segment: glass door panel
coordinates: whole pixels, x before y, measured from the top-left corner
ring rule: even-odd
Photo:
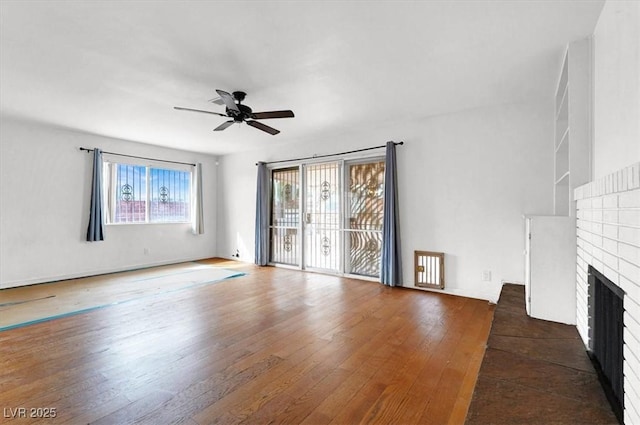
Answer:
[[[304,242],[304,268],[330,270],[338,273],[341,269],[342,246],[341,241],[341,206],[340,163],[325,163],[305,166],[305,193]]]
[[[300,178],[299,166],[285,169],[273,170],[272,175],[272,197],[271,220],[271,261],[275,263],[299,265],[300,247],[298,236],[298,231],[300,223]]]
[[[383,190],[384,184],[384,161],[362,163],[348,163],[346,182],[348,186],[345,225],[345,250],[347,254],[345,260],[345,273],[376,277],[380,275],[380,271],[384,206]]]

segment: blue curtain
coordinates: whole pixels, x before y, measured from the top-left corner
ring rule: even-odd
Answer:
[[[387,142],[386,146],[385,169],[384,198],[383,243],[382,248],[381,281],[384,285],[393,286],[402,286],[400,234],[398,207],[396,157],[395,142]]]
[[[269,172],[265,162],[259,162],[257,172],[256,216],[255,219],[255,264],[263,266],[268,264],[269,258],[269,230],[268,226],[269,194]]]
[[[104,240],[104,233],[102,216],[103,212],[103,203],[102,188],[103,184],[102,179],[102,151],[98,148],[94,149],[93,164],[93,171],[92,182],[91,199],[89,215],[89,222],[86,241],[92,242]]]

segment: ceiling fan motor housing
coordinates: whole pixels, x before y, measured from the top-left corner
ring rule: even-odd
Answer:
[[[231,110],[233,109],[226,108],[226,112],[228,116],[232,117],[236,122],[241,122],[247,119],[252,118],[252,109],[248,106],[238,103],[237,106],[240,111]]]

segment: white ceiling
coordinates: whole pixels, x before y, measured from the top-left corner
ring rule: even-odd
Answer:
[[[215,154],[239,152],[269,143],[303,143],[383,122],[397,122],[488,105],[531,100],[552,94],[566,43],[592,34],[604,1],[352,1],[348,2],[328,1],[10,1],[0,1],[0,112],[112,137]],[[275,137],[244,125],[235,125],[220,133],[211,131],[226,118],[173,110],[173,105],[224,112],[224,107],[206,102],[215,96],[215,89],[247,91],[246,103],[256,111],[293,109],[296,118],[262,121],[283,131]]]

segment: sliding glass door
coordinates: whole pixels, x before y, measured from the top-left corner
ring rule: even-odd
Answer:
[[[375,162],[369,162],[346,164],[347,172],[346,180],[348,185],[347,196],[347,205],[344,225],[345,241],[345,273],[374,277],[378,277],[380,273],[382,238],[382,228],[384,212],[383,192],[384,180],[384,160]]]
[[[305,165],[305,205],[304,236],[305,240],[304,247],[304,269],[318,269],[335,272],[341,272],[342,249],[341,218],[342,217],[341,204],[342,191],[340,182],[341,178],[341,163],[324,163],[324,164]]]
[[[271,214],[271,236],[270,253],[272,262],[291,265],[299,265],[300,246],[298,235],[300,223],[300,172],[299,167],[295,167],[272,171],[271,190],[272,197]]]
[[[384,160],[347,161],[307,164],[296,167],[272,170],[271,241],[271,262],[295,266],[305,269],[343,274],[376,277],[380,276],[380,261],[382,240],[384,167]]]

